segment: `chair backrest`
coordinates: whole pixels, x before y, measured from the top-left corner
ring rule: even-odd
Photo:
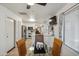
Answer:
[[[25,56],[27,52],[26,48],[26,44],[24,39],[21,39],[16,42],[18,48],[19,56]]]
[[[62,44],[62,41],[58,38],[54,38],[53,46],[52,53],[53,56],[60,56]]]
[[[44,44],[44,36],[41,34],[36,34],[35,37],[35,44],[38,42],[43,42]]]

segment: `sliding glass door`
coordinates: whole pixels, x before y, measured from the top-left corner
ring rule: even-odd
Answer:
[[[79,6],[77,6],[77,7],[66,13],[65,12],[64,19],[65,22],[64,27],[64,33],[65,31],[64,36],[65,44],[74,50],[78,52],[79,52]]]

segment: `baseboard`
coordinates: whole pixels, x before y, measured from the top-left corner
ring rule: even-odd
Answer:
[[[15,46],[8,51],[6,52],[8,53],[14,49],[15,47]]]

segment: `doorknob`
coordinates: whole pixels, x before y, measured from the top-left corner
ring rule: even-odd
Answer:
[[[9,37],[7,36],[6,36],[7,38]]]

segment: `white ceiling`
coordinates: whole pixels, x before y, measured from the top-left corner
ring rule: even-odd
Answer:
[[[22,17],[23,21],[24,22],[28,22],[28,21],[31,16],[35,18],[37,22],[42,22],[51,17],[55,15],[60,9],[66,5],[66,3],[47,3],[47,5],[45,6],[43,6],[36,4],[32,6],[31,7],[30,9],[26,9],[27,4],[25,3],[4,3],[0,4],[8,8]],[[26,15],[22,15],[18,12],[22,12],[27,13]]]

